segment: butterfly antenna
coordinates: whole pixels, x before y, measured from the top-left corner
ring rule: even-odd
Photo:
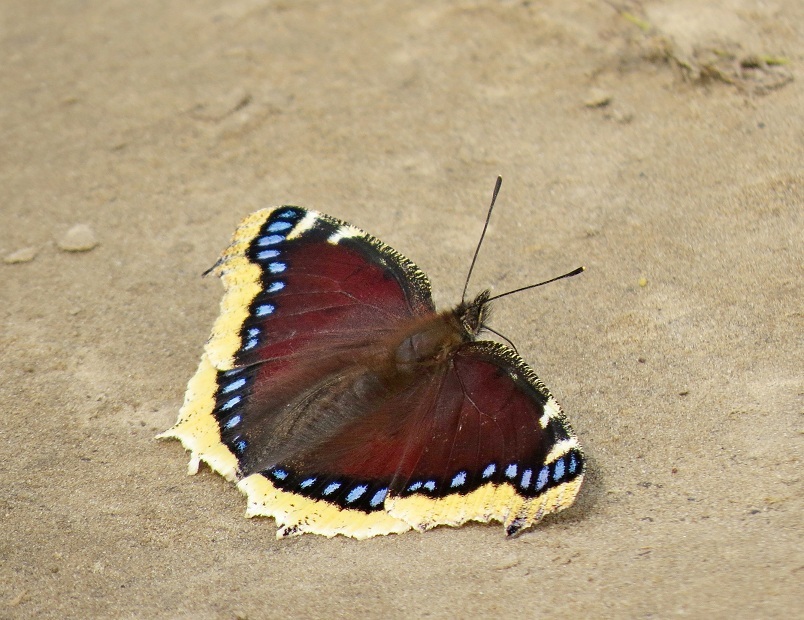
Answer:
[[[518,354],[518,351],[516,347],[513,342],[504,335],[485,324],[482,324],[482,329],[486,330],[496,335],[506,341],[510,345],[514,352]]]
[[[496,181],[490,206],[489,206],[483,229],[478,243],[476,247],[469,271],[466,278],[462,298],[463,303],[465,300],[469,282],[476,262],[479,251],[484,239],[490,219],[502,182],[502,177],[498,176]]]
[[[585,271],[585,267],[582,266],[562,275],[536,284],[530,285],[506,292],[489,298],[487,301],[488,302],[510,295],[541,286],[554,282],[558,280],[574,276],[579,274]]]
[[[200,276],[205,277],[215,270],[215,268],[219,266],[220,262],[220,260],[213,265],[202,273]]]

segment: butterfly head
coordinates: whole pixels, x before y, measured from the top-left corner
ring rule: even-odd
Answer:
[[[489,315],[490,305],[489,307],[490,292],[486,290],[479,294],[470,302],[463,302],[456,308],[456,314],[463,328],[472,339],[477,336],[484,327],[484,323],[488,319]]]

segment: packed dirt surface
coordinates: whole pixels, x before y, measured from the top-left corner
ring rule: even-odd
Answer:
[[[783,618],[803,613],[802,487],[804,191],[804,4],[800,0],[700,2],[309,2],[255,0],[158,2],[6,0],[0,8],[0,259],[0,487],[0,618],[669,618]],[[153,439],[173,423],[218,309],[222,286],[199,275],[213,264],[243,215],[272,204],[299,204],[346,220],[382,239],[428,272],[440,308],[457,303],[497,173],[505,180],[470,289],[502,292],[586,265],[584,275],[497,301],[492,326],[511,339],[563,406],[588,456],[588,474],[575,506],[509,541],[498,523],[358,540],[307,535],[278,541],[272,519],[244,519],[245,499],[231,483],[205,469],[190,478],[181,444]]]

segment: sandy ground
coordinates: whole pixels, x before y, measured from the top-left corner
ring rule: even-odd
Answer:
[[[0,8],[0,256],[2,333],[0,343],[0,618],[637,617],[779,618],[804,613],[804,546],[802,542],[802,207],[804,203],[804,5],[799,0],[631,3],[620,10],[605,2],[346,2],[161,2],[5,0]],[[497,526],[472,525],[363,541],[308,536],[277,542],[272,520],[242,518],[246,501],[233,486],[207,470],[189,479],[181,445],[152,438],[172,424],[216,313],[221,284],[198,276],[216,259],[242,215],[263,206],[289,202],[328,212],[370,231],[417,262],[430,275],[440,306],[457,301],[496,174],[506,179],[473,285],[501,291],[586,265],[587,274],[497,303],[495,327],[509,336],[562,403],[590,458],[590,473],[575,507],[513,541]],[[64,252],[66,232],[85,223],[100,244],[89,252]]]

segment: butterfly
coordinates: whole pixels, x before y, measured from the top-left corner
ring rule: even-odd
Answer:
[[[191,454],[189,473],[197,473],[201,461],[236,484],[247,497],[247,516],[274,517],[278,538],[305,533],[363,538],[445,525],[499,521],[509,537],[573,503],[583,480],[585,464],[581,448],[557,401],[514,349],[495,341],[477,339],[485,329],[491,297],[487,290],[447,311],[436,312],[427,276],[403,255],[356,227],[322,213],[288,205],[256,211],[244,219],[211,272],[222,278],[225,290],[220,309],[197,370],[189,382],[177,423],[158,437],[178,439]]]

